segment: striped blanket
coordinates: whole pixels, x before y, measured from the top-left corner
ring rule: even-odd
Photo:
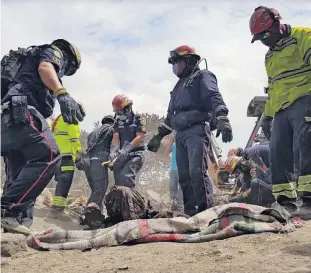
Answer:
[[[191,243],[204,242],[223,239],[240,235],[268,232],[278,233],[281,232],[290,232],[295,229],[295,225],[283,214],[274,209],[240,203],[230,203],[209,209],[187,219],[183,217],[140,220],[135,220],[125,221],[108,228],[88,231],[84,230],[71,230],[67,231],[60,229],[51,229],[39,234],[32,235],[28,237],[27,242],[29,246],[36,249],[55,250],[84,250],[103,247],[115,246],[125,244],[129,244],[166,241],[185,243]]]

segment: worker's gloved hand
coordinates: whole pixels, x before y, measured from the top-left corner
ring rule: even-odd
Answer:
[[[272,124],[273,118],[268,116],[264,117],[264,118],[262,122],[262,127],[261,125],[264,134],[267,139],[270,140],[271,136],[272,128]]]
[[[236,202],[241,203],[245,202],[246,197],[247,197],[246,195],[242,193],[243,194],[239,194],[233,197],[229,197],[229,202]]]
[[[163,136],[158,133],[156,133],[151,139],[148,143],[147,146],[148,150],[153,152],[157,152],[159,150],[161,143],[162,138],[163,140]]]
[[[128,142],[125,142],[121,150],[120,149],[117,155],[117,159],[118,157],[117,161],[120,162],[124,162],[127,158],[129,153],[133,148],[132,144]]]
[[[221,132],[222,136],[222,140],[224,143],[231,142],[233,138],[231,125],[230,124],[229,119],[225,116],[221,116],[223,117],[217,117],[217,126],[216,139],[220,134]]]
[[[119,145],[114,145],[112,144],[110,148],[109,160],[112,161],[117,157],[118,153]]]
[[[56,91],[56,97],[59,103],[60,107],[61,113],[65,122],[69,124],[78,124],[78,122],[82,122],[85,116],[85,112],[84,111],[78,103],[67,93],[66,89],[61,89],[63,90]]]

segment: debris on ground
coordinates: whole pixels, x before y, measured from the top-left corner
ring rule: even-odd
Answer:
[[[28,250],[28,247],[26,243],[26,238],[25,236],[21,234],[7,233],[2,233],[1,236],[1,257],[11,257],[16,254],[20,252],[24,252]]]

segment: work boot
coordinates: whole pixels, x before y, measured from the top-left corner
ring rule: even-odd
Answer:
[[[105,218],[98,206],[98,205],[92,203],[86,206],[80,220],[80,225],[85,225],[89,227],[89,229],[97,229],[103,226]]]
[[[302,198],[302,204],[298,210],[292,213],[292,217],[298,217],[302,219],[303,220],[311,220],[311,198],[307,197],[309,198]]]
[[[31,234],[31,230],[28,228],[20,224],[15,218],[9,217],[2,217],[1,220],[1,227],[7,232],[18,233],[22,234],[27,235]]]
[[[52,218],[58,219],[64,221],[70,221],[71,219],[70,215],[69,214],[65,212],[65,208],[63,207],[52,205],[52,206],[49,211],[47,217]]]

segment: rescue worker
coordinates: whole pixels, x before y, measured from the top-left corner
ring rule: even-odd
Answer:
[[[251,159],[246,159],[242,157],[234,156],[230,156],[226,161],[225,165],[225,169],[232,175],[238,176],[237,186],[240,182],[241,188],[235,190],[236,195],[230,197],[229,201],[232,202],[248,203],[250,204],[264,206],[270,206],[275,200],[272,191],[271,178],[269,174],[267,173],[258,165]]]
[[[227,116],[228,110],[218,89],[217,80],[214,74],[207,70],[200,70],[198,65],[201,60],[195,49],[187,45],[182,45],[171,51],[167,62],[172,65],[173,72],[179,79],[172,92],[167,115],[163,123],[148,144],[148,149],[154,152],[158,151],[161,141],[164,136],[170,134],[174,129],[176,132],[176,154],[179,182],[182,189],[184,201],[184,209],[185,213],[191,216],[213,206],[213,186],[207,172],[208,152],[209,141],[211,130],[216,128],[211,128],[210,123],[212,117],[215,117],[217,126],[217,138],[221,132],[223,142],[230,142],[232,139],[232,130]]]
[[[72,218],[65,211],[67,203],[67,198],[73,181],[75,166],[74,162],[82,151],[82,147],[80,141],[80,128],[79,124],[69,124],[65,122],[63,116],[60,114],[52,121],[51,126],[51,130],[54,136],[57,145],[62,157],[57,171],[55,175],[56,187],[52,205],[47,216],[53,218],[57,218],[64,221],[68,221]],[[81,113],[85,113],[82,104],[79,103]]]
[[[104,219],[101,215],[103,210],[103,202],[108,186],[109,181],[108,178],[108,168],[107,164],[102,167],[102,163],[107,162],[109,159],[110,148],[113,135],[113,130],[114,118],[108,115],[103,118],[101,122],[101,126],[95,129],[88,135],[86,157],[89,162],[89,166],[82,167],[84,170],[91,190],[91,194],[87,202],[87,205],[84,210],[80,225],[87,225],[91,228],[97,228],[102,225],[101,218]]]
[[[132,108],[133,102],[126,95],[117,95],[112,102],[113,109],[116,115],[116,121],[114,125],[114,132],[110,150],[109,158],[113,165],[113,170],[116,186],[124,186],[134,188],[136,176],[143,164],[143,151],[145,150],[144,139],[146,132],[146,119],[139,115],[134,114]]]
[[[83,116],[76,101],[72,98],[64,87],[60,79],[64,76],[74,75],[80,66],[81,62],[80,54],[76,47],[67,41],[59,38],[49,45],[36,46],[26,49],[21,48],[16,51],[12,51],[1,60],[1,155],[6,156],[9,162],[8,167],[19,171],[15,175],[11,185],[4,193],[1,198],[1,226],[10,232],[29,234],[30,230],[18,220],[18,216],[30,207],[46,186],[54,175],[60,158],[58,149],[52,134],[45,119],[52,114],[56,98],[60,105],[60,109],[65,121],[71,124],[83,120]],[[14,157],[19,157],[23,159],[17,164],[11,162]]]
[[[239,148],[235,148],[230,150],[227,157],[233,156],[234,155],[240,157],[244,157],[247,159],[251,159],[257,164],[262,167],[265,171],[268,171],[270,164],[269,158],[270,156],[270,151],[269,144],[259,144],[245,149]]]
[[[251,34],[253,35],[252,42],[259,40],[269,48],[265,58],[265,63],[268,80],[268,97],[264,111],[265,117],[262,127],[266,135],[270,136],[271,131],[270,147],[271,169],[274,196],[279,204],[295,215],[299,214],[303,218],[311,218],[311,28],[303,27],[292,27],[287,24],[280,24],[281,16],[276,9],[260,6],[253,12],[249,23]],[[299,175],[297,189],[294,174],[294,154],[299,151]]]

